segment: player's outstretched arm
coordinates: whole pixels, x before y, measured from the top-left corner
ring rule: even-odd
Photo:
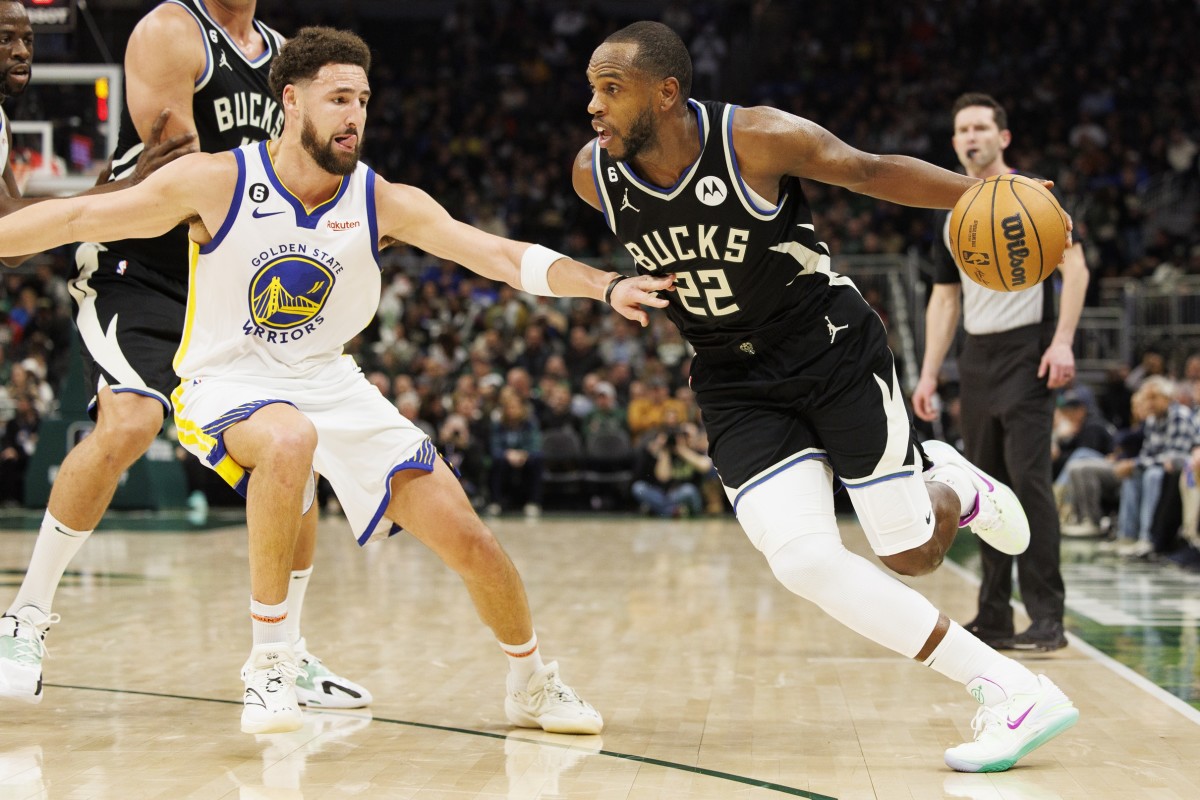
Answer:
[[[650,319],[642,307],[664,308],[668,301],[652,293],[671,289],[674,276],[625,278],[616,273],[599,270],[539,246],[495,236],[454,219],[428,194],[414,187],[380,181],[376,185],[376,201],[380,235],[405,242],[441,258],[454,261],[485,277],[507,283],[515,288],[542,295],[584,297],[607,301],[624,316],[647,326]]]
[[[139,157],[136,170],[127,178],[111,182],[107,180],[107,168],[96,185],[75,196],[103,194],[122,189],[140,182],[155,170],[179,157],[195,150],[195,136],[191,134],[178,134],[164,141],[161,134],[170,115],[169,109],[164,109],[154,124],[152,137]],[[4,191],[0,193],[0,217],[24,207],[51,199],[47,197],[30,198],[21,196],[12,177],[11,164],[6,166],[4,173]],[[0,262],[9,267],[17,267],[34,253],[1,257]]]
[[[180,132],[164,140],[164,131],[173,113],[170,108],[165,108],[160,111],[151,128],[150,138],[146,140],[132,172],[121,178],[110,181],[112,161],[99,177],[96,185],[85,193],[92,194],[116,191],[141,182],[156,170],[182,156],[199,151],[195,132]]]
[[[909,156],[869,154],[852,147],[816,123],[770,107],[739,109],[734,118],[733,141],[743,177],[753,186],[756,178],[770,186],[782,175],[792,175],[846,188],[865,195],[907,206],[944,209],[952,208],[963,192],[977,184],[978,180]]]
[[[208,224],[217,207],[213,201],[224,190],[226,202],[230,191],[225,185],[237,179],[232,157],[227,155],[192,154],[168,165],[136,186],[111,193],[50,200],[28,206],[0,219],[0,257],[38,252],[76,241],[109,241],[126,238],[141,238],[161,235],[183,221],[199,216]]]

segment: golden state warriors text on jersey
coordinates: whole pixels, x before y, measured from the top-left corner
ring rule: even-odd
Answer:
[[[251,259],[251,266],[258,268],[251,280],[248,297],[249,314],[242,331],[271,343],[287,344],[314,332],[325,321],[320,313],[342,267],[336,259],[313,247],[311,256],[307,244],[294,242],[270,248]],[[320,256],[326,256],[330,263],[323,263]]]
[[[215,375],[285,376],[303,373],[341,355],[343,344],[367,326],[374,314],[381,294],[374,199],[375,173],[361,163],[353,174],[343,177],[334,195],[313,209],[306,208],[277,177],[265,142],[233,150],[240,173],[227,217],[210,243],[198,248],[190,275],[188,319],[174,366],[185,380]]]

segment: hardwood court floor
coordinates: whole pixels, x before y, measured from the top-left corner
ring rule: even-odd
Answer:
[[[503,660],[455,577],[418,544],[403,537],[359,550],[339,516],[325,520],[303,622],[311,648],[335,669],[369,686],[377,698],[370,712],[309,712],[299,733],[256,737],[239,733],[240,667],[249,648],[244,526],[191,534],[103,531],[86,545],[55,603],[64,620],[52,632],[42,705],[0,704],[0,798],[599,798],[759,798],[1071,800],[1086,798],[1191,799],[1200,797],[1200,728],[1193,710],[1129,681],[1089,650],[1076,647],[1028,660],[1054,678],[1083,711],[1079,725],[1004,775],[958,775],[943,766],[942,750],[969,737],[975,703],[960,687],[851,633],[780,587],[732,519],[673,522],[595,517],[497,520],[494,526],[525,577],[545,655],[561,661],[565,678],[606,716],[603,737],[567,737],[509,728],[502,713]],[[945,568],[913,583],[959,621],[973,614],[975,588],[962,569]],[[33,533],[0,531],[0,581],[13,586],[32,549]],[[852,522],[843,521],[846,541],[862,553],[864,537]],[[4,586],[0,602],[6,605],[15,589]]]

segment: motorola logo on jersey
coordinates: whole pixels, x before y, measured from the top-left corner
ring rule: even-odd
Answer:
[[[705,176],[696,186],[696,196],[705,205],[714,207],[720,205],[726,198],[728,194],[725,184],[718,176]]]
[[[301,339],[324,321],[320,314],[334,283],[334,273],[323,264],[303,256],[289,254],[270,261],[257,272],[251,281],[248,298],[250,318],[243,326],[244,333],[259,337],[270,343],[284,343]]]

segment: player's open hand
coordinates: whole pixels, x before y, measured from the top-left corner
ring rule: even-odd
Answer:
[[[144,148],[138,159],[131,181],[137,183],[143,180],[154,171],[181,156],[198,151],[195,133],[180,133],[163,141],[162,136],[171,113],[168,107],[162,111],[156,119],[152,127],[149,139],[144,144]]]
[[[618,282],[613,288],[610,303],[617,312],[628,319],[636,321],[645,328],[649,323],[649,316],[643,307],[665,308],[668,304],[667,298],[659,296],[655,293],[674,290],[675,277],[672,273],[661,277],[642,275],[627,278]]]

